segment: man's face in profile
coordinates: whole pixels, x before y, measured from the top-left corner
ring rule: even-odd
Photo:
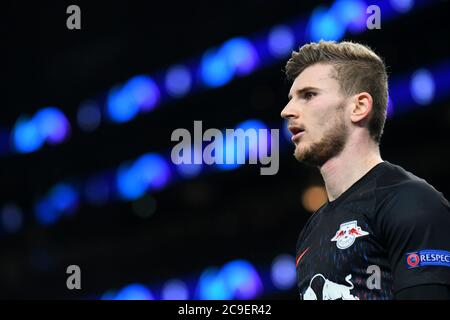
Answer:
[[[290,100],[282,111],[281,116],[288,120],[288,128],[293,135],[292,140],[295,145],[295,150],[294,154],[297,160],[315,166],[321,166],[331,158],[337,156],[344,148],[348,135],[348,128],[345,120],[347,99],[342,95],[338,81],[332,77],[334,70],[332,65],[326,64],[315,64],[305,69],[301,74],[297,76],[290,89],[289,96]]]

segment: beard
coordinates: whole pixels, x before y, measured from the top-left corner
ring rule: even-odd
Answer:
[[[328,160],[340,154],[344,148],[347,141],[348,134],[348,130],[344,122],[343,113],[339,113],[336,119],[336,124],[330,128],[324,133],[323,138],[319,142],[313,143],[308,147],[300,151],[297,144],[294,155],[297,160],[308,165],[319,167],[323,166]]]

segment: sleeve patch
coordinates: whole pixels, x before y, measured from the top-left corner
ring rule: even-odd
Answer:
[[[409,269],[427,266],[441,266],[450,267],[450,252],[442,250],[425,249],[427,250],[422,250],[414,252],[406,253],[406,260],[407,268]]]

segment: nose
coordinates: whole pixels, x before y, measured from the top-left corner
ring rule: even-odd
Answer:
[[[296,112],[295,108],[293,108],[290,102],[282,109],[280,116],[285,119],[296,118],[298,117],[298,112]]]

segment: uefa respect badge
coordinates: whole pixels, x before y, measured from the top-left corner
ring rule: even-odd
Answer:
[[[436,250],[428,249],[414,252],[406,253],[406,260],[407,268],[410,269],[419,267],[430,266],[441,266],[450,267],[450,252],[442,250]]]

